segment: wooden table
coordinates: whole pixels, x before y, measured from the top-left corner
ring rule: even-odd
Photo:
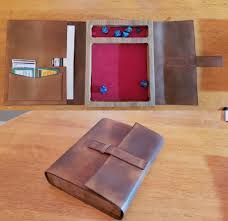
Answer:
[[[8,221],[24,221],[29,220],[36,221],[46,221],[105,220],[113,220],[105,214],[48,184],[44,176],[44,170],[101,118],[106,117],[131,124],[136,121],[156,131],[165,137],[165,145],[159,156],[139,190],[124,220],[163,221],[228,221],[228,123],[223,122],[221,111],[178,111],[172,110],[168,111],[162,110],[159,111],[48,111],[34,111],[26,113],[0,127],[0,220]]]

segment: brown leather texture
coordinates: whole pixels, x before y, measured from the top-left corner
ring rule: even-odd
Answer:
[[[196,61],[196,65],[199,67],[222,67],[224,64],[223,57],[219,56],[197,56]]]
[[[43,103],[47,104],[51,103],[66,104],[66,74],[64,69],[64,72],[51,76],[44,77],[40,78],[31,78],[22,76],[18,76],[10,73],[9,76],[9,82],[10,92],[8,96],[8,104],[33,104],[37,103],[38,104]]]
[[[154,22],[154,38],[155,82],[155,104],[169,104],[194,105],[198,105],[197,86],[197,73],[196,66],[207,67],[219,67],[223,66],[223,60],[221,56],[196,56],[195,46],[194,25],[193,21],[172,21],[168,22]]]
[[[137,123],[133,127],[129,125],[108,119],[102,119],[96,125],[54,163],[45,173],[47,178],[50,183],[68,193],[93,206],[111,216],[117,219],[122,219],[134,197],[136,192],[153,162],[158,154],[163,144],[163,139],[160,135]]]
[[[121,150],[121,149],[110,144],[105,144],[95,141],[91,141],[91,143],[87,146],[90,148],[102,152],[100,153],[104,153],[109,154],[118,158],[128,163],[141,169],[144,169],[146,165],[147,162],[144,160],[133,155],[128,153],[127,151]]]
[[[52,66],[51,62],[54,57],[66,58],[66,40],[67,22],[61,21],[12,21],[8,21],[7,32],[7,46],[6,51],[7,61],[7,72],[6,103],[19,104],[66,104],[66,87],[65,74],[66,70],[61,70],[61,74],[54,76],[45,77],[41,79],[33,79],[21,76],[12,76],[11,71],[11,59],[35,59],[37,63],[37,67],[43,68],[47,68]]]
[[[72,24],[76,26],[76,30],[75,36],[76,34],[75,49],[75,59],[74,64],[75,64],[74,68],[75,72],[74,85],[74,104],[78,104],[83,105],[85,102],[85,80],[86,60],[86,22],[72,22]]]

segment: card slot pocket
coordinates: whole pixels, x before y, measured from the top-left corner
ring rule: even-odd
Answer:
[[[43,78],[49,77],[55,75],[56,75],[62,72],[65,72],[66,68],[67,67],[48,67],[44,66],[46,67],[37,67],[36,70],[36,77]]]
[[[9,80],[8,99],[8,103],[17,104],[66,104],[66,71],[63,67],[60,72],[57,74],[52,75],[38,78],[33,78],[25,76],[16,75],[11,73],[9,75]]]
[[[59,67],[47,66],[39,66],[34,69],[35,68],[29,68],[21,67],[11,68],[11,74],[17,75],[18,76],[22,76],[31,78],[44,77],[55,75],[60,73],[61,72],[66,72],[66,67],[64,66]],[[43,71],[43,74],[42,74],[38,71]]]

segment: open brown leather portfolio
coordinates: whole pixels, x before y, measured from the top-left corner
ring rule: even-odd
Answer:
[[[135,123],[133,127],[129,125],[108,119],[102,119],[91,129],[53,164],[46,170],[45,174],[49,183],[66,192],[93,206],[111,216],[117,219],[122,219],[124,215],[135,195],[135,194],[148,170],[158,154],[163,144],[163,139],[160,135],[137,123]]]
[[[5,104],[84,104],[90,106],[149,106],[165,104],[192,105],[198,104],[197,85],[197,67],[223,67],[223,58],[219,56],[196,56],[194,26],[193,21],[166,21],[162,22],[150,21],[100,20],[88,21],[18,21],[8,21],[7,36],[6,65]],[[42,72],[49,71],[45,69],[55,68],[57,74],[51,75],[43,74],[43,77],[36,77],[26,76],[25,70],[13,70],[19,59],[28,62],[34,61],[34,67]],[[120,37],[116,36],[119,32],[123,34]]]

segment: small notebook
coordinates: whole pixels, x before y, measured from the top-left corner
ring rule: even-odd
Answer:
[[[163,144],[163,138],[155,132],[137,123],[133,126],[107,119],[102,119],[57,160],[50,168],[45,171],[46,178],[51,184],[100,210],[109,215],[117,219],[122,219],[130,204],[134,197],[136,192],[148,170],[151,166],[159,152]]]

